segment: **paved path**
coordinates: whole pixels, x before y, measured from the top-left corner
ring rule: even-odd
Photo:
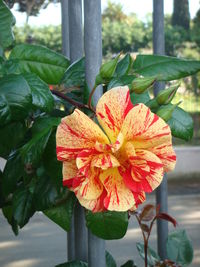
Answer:
[[[48,219],[41,214],[38,213],[31,219],[30,223],[21,230],[19,236],[15,237],[2,215],[0,213],[0,267],[53,267],[57,264],[66,261],[66,233]],[[200,267],[200,194],[195,194],[193,195],[175,195],[169,196],[169,213],[177,219],[180,228],[185,228],[193,242],[194,250],[194,260],[191,267]],[[122,240],[112,241],[107,241],[107,248],[117,260],[118,264],[124,263],[128,259],[134,259],[140,267],[144,266],[137,255],[135,247],[135,242],[141,241],[141,236],[140,231],[137,227],[135,220],[131,219],[128,232]],[[156,248],[156,233],[154,230],[151,240],[151,246]],[[153,196],[151,196],[148,202],[153,202],[154,200]],[[171,231],[173,227],[170,226]]]

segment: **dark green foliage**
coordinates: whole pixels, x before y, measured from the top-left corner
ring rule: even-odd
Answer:
[[[128,225],[128,213],[126,212],[110,212],[112,211],[93,213],[89,211],[88,211],[86,215],[86,219],[87,227],[89,227],[93,234],[94,234],[99,237],[107,240],[118,239],[122,238],[126,233]]]
[[[189,0],[174,0],[173,14],[172,17],[172,25],[176,26],[180,26],[187,30],[189,30],[190,25],[190,21],[189,4]]]

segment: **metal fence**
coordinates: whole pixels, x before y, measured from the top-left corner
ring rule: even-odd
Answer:
[[[98,73],[102,58],[101,20],[101,0],[61,0],[62,28],[62,33],[63,53],[73,62],[85,55],[86,68],[85,68],[86,80],[91,90],[94,83],[96,74]],[[89,267],[105,267],[105,241],[100,239],[95,236],[86,228],[83,208],[79,205],[75,210],[74,216],[72,220],[71,230],[68,234],[67,242],[68,252],[68,260],[82,260],[88,262]],[[153,38],[155,54],[164,54],[164,19],[163,0],[153,0],[153,30],[154,34]],[[160,221],[158,224],[158,251],[161,258],[165,258],[164,242],[168,233],[168,226],[166,222]],[[158,190],[156,200],[161,206],[161,210],[167,212],[167,181],[165,176],[162,184]],[[102,89],[98,88],[95,93],[94,98],[94,103],[97,102],[102,93]],[[159,91],[162,86],[158,83],[155,88],[155,94]]]

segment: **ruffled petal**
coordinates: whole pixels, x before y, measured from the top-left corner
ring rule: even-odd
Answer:
[[[163,165],[161,161],[156,155],[149,151],[145,150],[135,150],[132,157],[129,150],[129,159],[130,165],[128,169],[127,167],[125,174],[123,175],[124,181],[127,187],[133,192],[151,192],[160,185],[161,181],[162,181],[164,172],[163,171]]]
[[[135,205],[135,201],[134,197],[132,193],[126,186],[123,180],[123,178],[119,172],[118,168],[111,168],[102,172],[99,177],[107,192],[107,195],[104,200],[104,204],[105,208],[112,211],[112,210],[119,211],[126,211],[134,207]]]
[[[93,212],[101,212],[106,210],[104,206],[104,199],[106,196],[106,192],[104,189],[100,196],[96,199],[88,200],[82,197],[78,191],[76,195],[76,196],[78,199],[81,205],[87,209],[92,211]]]
[[[57,129],[56,137],[57,149],[57,156],[58,160],[68,160],[75,159],[77,155],[82,149],[94,147],[96,141],[105,144],[109,143],[107,136],[103,132],[98,125],[93,122],[89,117],[79,110],[75,108],[75,111],[70,115],[62,119],[60,124]]]
[[[109,168],[112,168],[120,166],[120,163],[119,162],[112,154],[108,153],[102,153],[104,154],[100,154],[96,156],[92,159],[91,166],[93,167],[102,168],[100,169],[105,170]]]
[[[133,108],[128,114],[125,119],[121,130],[124,137],[126,141],[131,141],[135,149],[143,149],[148,150],[152,152],[158,156],[161,160],[164,166],[164,171],[169,171],[174,169],[176,161],[176,156],[174,151],[172,147],[172,139],[170,127],[160,118],[155,114],[151,112],[149,108],[142,104],[138,104],[138,105],[133,107]]]
[[[100,124],[103,128],[110,139],[110,140],[113,144],[116,140],[119,133],[125,117],[130,110],[133,106],[131,102],[130,97],[129,88],[126,86],[122,87],[117,87],[110,90],[103,95],[100,99],[97,105],[96,110],[97,117]]]
[[[78,168],[77,168],[75,160],[71,160],[73,161],[64,161],[63,164],[62,172],[63,176],[63,186],[67,186],[67,187],[71,188],[73,181],[73,179],[77,176],[78,172]]]
[[[166,172],[171,171],[175,168],[176,162],[176,155],[173,148],[171,143],[167,143],[169,144],[163,144],[155,147],[149,148],[147,149],[149,150],[159,157],[163,164],[164,170]]]
[[[100,180],[99,179],[99,173],[100,173],[98,169],[90,168],[89,172],[87,177],[85,177],[74,179],[73,184],[73,189],[76,194],[78,192],[80,196],[84,199],[88,200],[97,199],[101,194],[103,190],[103,186]]]

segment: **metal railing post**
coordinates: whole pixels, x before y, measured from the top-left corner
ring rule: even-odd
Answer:
[[[69,40],[69,26],[68,9],[68,0],[61,0],[61,20],[62,38],[62,53],[68,58],[70,57]]]
[[[102,59],[102,49],[101,26],[101,0],[84,0],[84,42],[86,62],[86,80],[88,85],[91,90],[94,85],[96,75],[98,74]],[[105,258],[105,241],[95,236],[88,230],[88,267],[106,267]],[[96,104],[99,98],[102,94],[102,87],[98,87],[93,97],[94,104]]]
[[[69,43],[70,57],[71,63],[83,57],[83,37],[82,14],[82,0],[69,0],[68,3],[69,28]],[[74,232],[73,236],[69,234],[68,242],[68,246],[74,249],[73,256],[74,254],[74,259],[78,260],[87,261],[87,229],[85,223],[85,218],[84,209],[77,203],[74,213],[74,229],[72,229]]]
[[[154,54],[164,55],[165,53],[165,48],[164,25],[164,1],[162,0],[153,0],[153,44]],[[162,260],[166,259],[167,255],[166,254],[166,242],[168,234],[168,222],[163,220],[158,220],[157,223],[157,239],[158,253]],[[168,212],[168,196],[167,179],[166,175],[164,175],[162,183],[156,191],[156,203],[161,205],[160,206],[160,211],[163,212]],[[154,91],[155,96],[160,90],[164,89],[164,83],[158,82],[155,84]]]

